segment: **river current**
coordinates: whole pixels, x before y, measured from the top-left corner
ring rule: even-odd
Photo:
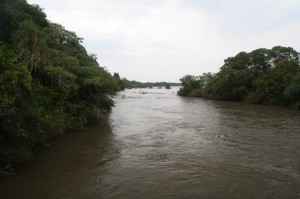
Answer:
[[[170,89],[133,89],[120,92],[114,99],[116,104],[110,116],[110,125],[106,126],[95,124],[83,129],[68,133],[60,139],[50,142],[50,147],[37,152],[35,161],[19,167],[14,175],[0,177],[0,199],[28,198],[59,199],[108,198],[135,199],[183,198],[232,199],[289,199],[300,198],[300,112],[281,107],[251,105],[242,103],[213,101],[196,98],[184,98],[176,95],[177,87]]]

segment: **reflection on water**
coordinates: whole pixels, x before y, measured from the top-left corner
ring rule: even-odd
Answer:
[[[175,95],[177,87],[170,90],[162,89],[138,89],[126,90],[115,97],[116,105],[111,115],[111,127],[92,126],[84,130],[68,134],[63,138],[52,143],[50,148],[39,152],[35,161],[18,169],[17,175],[0,178],[0,190],[1,198],[250,198],[300,198],[300,169],[299,165],[300,155],[300,113],[285,108],[250,105],[240,103],[209,101],[192,98],[182,98]]]

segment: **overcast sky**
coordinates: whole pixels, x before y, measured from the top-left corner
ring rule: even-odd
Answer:
[[[76,32],[78,36],[85,38],[83,44],[89,53],[96,53],[101,66],[106,67],[111,73],[116,72],[130,80],[145,81],[166,81],[179,82],[180,78],[187,74],[199,75],[205,72],[217,72],[222,65],[225,58],[233,56],[242,51],[249,52],[258,48],[271,48],[277,45],[292,47],[299,52],[300,48],[300,0],[192,0],[57,0],[27,0],[32,4],[37,4],[43,8],[49,20],[62,25],[68,30]]]

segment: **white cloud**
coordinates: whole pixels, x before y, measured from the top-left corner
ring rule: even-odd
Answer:
[[[177,81],[186,74],[193,74],[197,75],[209,71],[216,72],[223,63],[224,59],[241,51],[249,51],[262,47],[270,48],[275,45],[293,46],[298,51],[300,47],[298,37],[300,30],[297,25],[300,21],[298,12],[300,5],[296,0],[281,1],[277,0],[269,1],[239,1],[235,0],[223,1],[214,0],[210,1],[182,0],[90,0],[83,1],[75,0],[70,1],[46,0],[29,0],[30,3],[35,3],[45,8],[46,13],[51,21],[62,24],[68,29],[75,32],[85,39],[84,44],[88,51],[96,53],[102,66],[106,66],[109,71],[118,72],[124,77],[141,81]]]

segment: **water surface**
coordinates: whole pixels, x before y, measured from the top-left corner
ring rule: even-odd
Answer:
[[[126,90],[115,97],[116,106],[111,115],[111,124],[109,128],[98,125],[91,126],[84,130],[69,133],[62,138],[51,143],[51,147],[38,152],[36,161],[18,168],[16,175],[0,178],[0,199],[27,198],[59,198],[64,199],[79,198],[151,198],[240,198],[244,199],[267,198],[300,198],[300,112],[278,107],[249,105],[240,103],[211,101],[195,98],[184,98],[176,96],[177,87],[170,90],[164,89],[138,89]]]

